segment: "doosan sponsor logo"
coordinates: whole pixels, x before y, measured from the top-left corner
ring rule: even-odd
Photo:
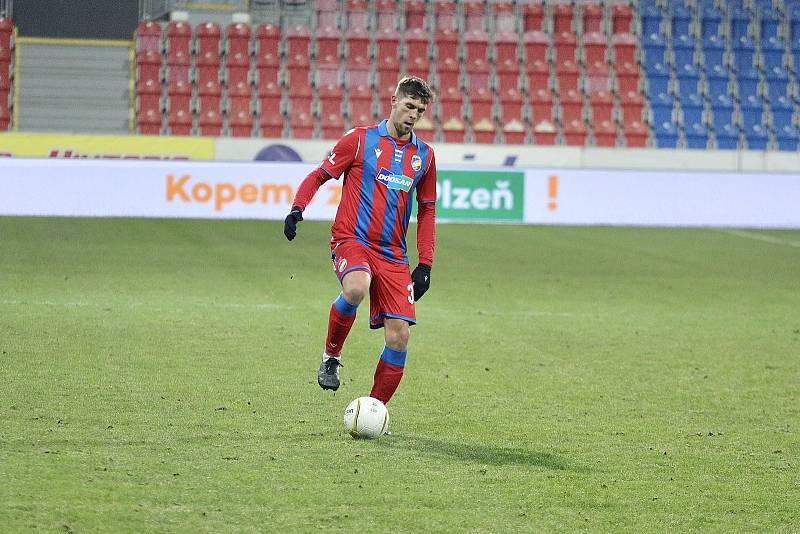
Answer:
[[[440,184],[439,199],[443,208],[458,210],[513,210],[515,205],[514,192],[509,188],[511,184],[508,180],[496,180],[492,189],[481,187],[473,188],[455,185],[451,179],[445,179]]]
[[[291,203],[294,195],[294,188],[288,184],[265,183],[257,184],[251,182],[239,184],[228,182],[214,182],[199,180],[193,180],[192,174],[178,176],[169,173],[166,177],[166,202],[199,203],[206,203],[213,204],[215,211],[222,211],[225,205],[240,201],[245,204],[276,204],[287,205]]]

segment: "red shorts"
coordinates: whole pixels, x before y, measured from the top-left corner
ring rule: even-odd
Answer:
[[[331,242],[333,269],[341,284],[344,275],[356,270],[366,271],[371,274],[370,293],[370,328],[382,328],[385,317],[401,319],[412,325],[416,323],[415,308],[413,297],[413,288],[408,265],[390,261],[378,253],[357,241],[345,241],[341,242]]]

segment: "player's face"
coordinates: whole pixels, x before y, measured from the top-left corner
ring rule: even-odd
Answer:
[[[392,95],[392,110],[389,119],[389,127],[395,131],[390,131],[391,135],[398,138],[403,138],[409,136],[415,124],[422,116],[427,108],[427,104],[420,99],[407,96],[402,96]]]

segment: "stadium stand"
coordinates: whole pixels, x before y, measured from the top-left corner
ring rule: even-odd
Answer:
[[[436,141],[488,143],[492,142],[608,146],[795,150],[798,144],[798,68],[800,64],[800,0],[589,0],[581,3],[497,0],[425,1],[395,2],[391,0],[317,0],[305,25],[288,18],[271,23],[231,25],[142,22],[136,32],[136,119],[139,132],[214,134],[223,118],[223,135],[292,135],[303,138],[337,138],[345,128],[378,120],[385,115],[387,98],[401,73],[417,74],[428,78],[439,96],[419,130]],[[156,111],[163,113],[163,129],[153,115]]]
[[[14,25],[12,19],[5,17],[0,17],[0,131],[7,131],[12,127],[13,105],[13,96],[12,91],[13,85],[12,80],[14,69]]]

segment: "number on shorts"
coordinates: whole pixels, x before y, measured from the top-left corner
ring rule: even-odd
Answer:
[[[410,284],[406,287],[409,292],[408,300],[410,304],[414,304],[413,285],[414,284]]]

